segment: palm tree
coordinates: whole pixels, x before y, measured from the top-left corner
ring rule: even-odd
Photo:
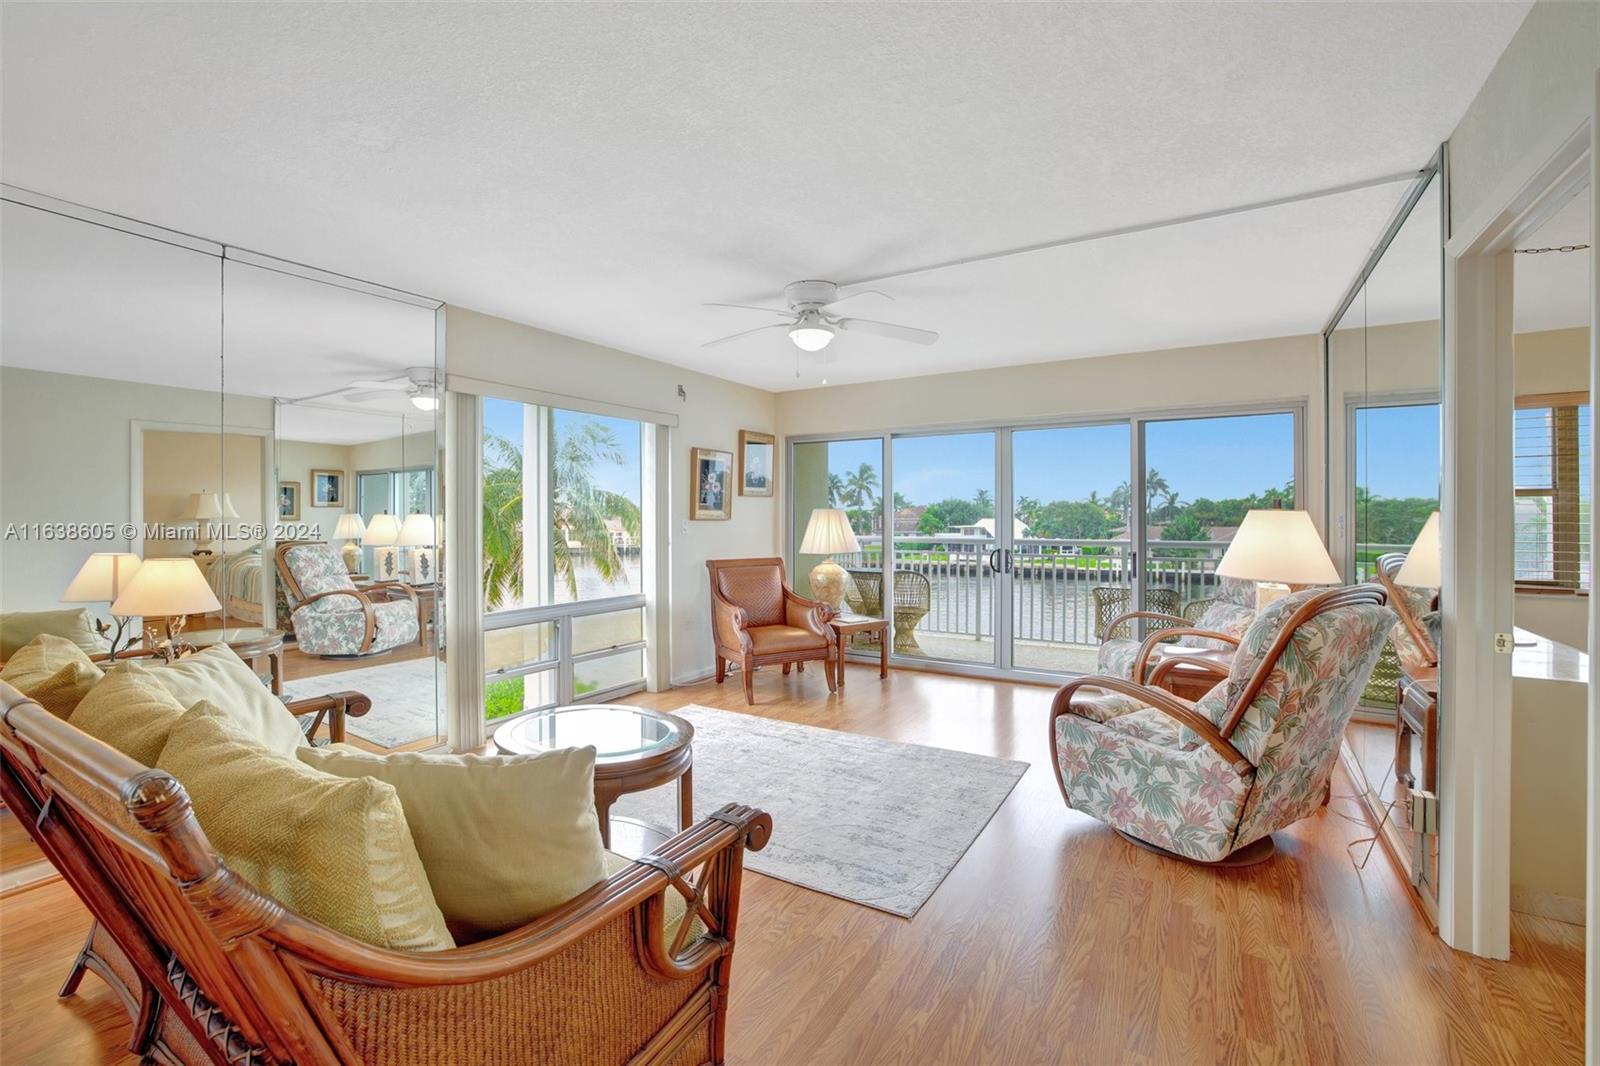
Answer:
[[[848,501],[852,507],[862,508],[871,506],[875,501],[875,491],[878,485],[877,473],[870,463],[862,462],[856,471],[848,475],[845,484]]]
[[[1164,510],[1165,516],[1169,521],[1176,517],[1180,500],[1179,493],[1170,489],[1166,489],[1163,494],[1164,500]]]
[[[618,463],[624,460],[611,429],[597,423],[582,423],[557,447],[553,473],[553,514],[552,557],[555,574],[575,599],[577,592],[574,549],[591,560],[602,579],[611,584],[624,575],[623,563],[606,519],[615,518],[637,543],[642,525],[639,508],[626,497],[595,487],[591,470],[599,462]],[[491,610],[523,595],[524,528],[523,453],[511,440],[495,435],[485,437],[484,504],[483,517],[485,605]]]
[[[1170,491],[1170,486],[1166,480],[1155,467],[1151,467],[1146,474],[1147,510],[1153,510],[1156,498]]]
[[[1125,527],[1131,526],[1131,486],[1129,481],[1123,480],[1111,493],[1106,502],[1107,507],[1120,517]]]
[[[845,487],[843,479],[838,474],[830,473],[828,477],[828,496],[830,506],[837,507],[844,501],[845,493]]]
[[[993,500],[989,491],[983,488],[978,488],[974,496],[974,501],[978,508],[983,512],[983,517],[993,517]]]

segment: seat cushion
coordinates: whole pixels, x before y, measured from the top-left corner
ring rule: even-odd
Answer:
[[[334,596],[298,610],[291,616],[297,639],[305,649],[316,654],[362,654],[366,622],[365,613],[359,601],[352,597]],[[417,606],[408,599],[372,603],[374,626],[373,640],[366,653],[381,652],[416,641],[419,635]]]
[[[745,611],[748,627],[782,625],[785,620],[784,588],[780,569],[775,565],[767,564],[722,568],[717,571],[719,591],[724,598]]]
[[[826,649],[828,642],[827,638],[802,628],[784,625],[769,625],[746,629],[753,645],[753,652],[756,656],[790,652]]]
[[[115,669],[143,673],[172,694],[182,708],[187,709],[203,699],[216,705],[255,742],[282,756],[292,757],[297,749],[307,743],[298,720],[286,710],[285,705],[229,647],[219,644],[169,663],[150,660],[131,660]]]
[[[0,679],[5,681],[58,717],[67,719],[82,699],[105,674],[76,643],[62,637],[42,634],[13,654],[0,669]]]
[[[375,946],[408,951],[446,950],[455,946],[432,894],[395,787],[370,777],[346,778],[328,774],[264,749],[204,700],[182,714],[156,764],[184,785],[206,837],[235,874],[299,915]]]
[[[479,939],[521,926],[575,897],[607,876],[593,790],[594,747],[585,747],[514,756],[494,756],[399,753],[376,755],[343,744],[320,748],[304,747],[297,754],[311,768],[345,778],[373,778],[395,788],[435,898],[453,934],[461,940]]]
[[[79,702],[70,719],[73,726],[111,746],[146,767],[153,767],[169,739],[170,731],[185,710],[185,706],[167,689],[150,676],[153,671],[135,669],[132,662],[115,665]]]
[[[17,651],[40,635],[49,634],[69,640],[89,655],[103,653],[109,650],[108,644],[96,632],[91,614],[86,608],[47,611],[0,613],[0,661],[6,661]]]

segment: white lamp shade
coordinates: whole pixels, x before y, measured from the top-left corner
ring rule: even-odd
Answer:
[[[196,564],[190,557],[146,560],[111,605],[112,615],[159,617],[204,613],[220,610],[221,605]]]
[[[130,553],[96,553],[90,555],[69,585],[62,598],[62,603],[114,602],[141,566],[141,561],[138,556]]]
[[[400,522],[395,516],[385,513],[373,517],[366,525],[364,542],[367,546],[384,547],[397,545],[400,532]]]
[[[1394,583],[1410,587],[1439,588],[1442,584],[1442,564],[1440,530],[1440,513],[1436,511],[1429,516],[1408,553],[1405,561],[1394,577]]]
[[[827,555],[859,552],[860,546],[844,510],[833,508],[818,508],[813,510],[799,550],[805,554]]]
[[[242,517],[236,509],[231,500],[231,494],[227,493],[222,493],[222,507],[223,517],[236,519]]]
[[[217,519],[223,517],[222,505],[218,495],[211,493],[192,493],[189,498],[189,503],[185,512],[185,517],[192,520],[204,521]]]
[[[435,529],[433,515],[418,513],[407,515],[401,525],[396,543],[401,546],[412,547],[425,547],[434,545]]]
[[[366,532],[366,526],[360,514],[351,512],[341,515],[336,525],[332,539],[353,540],[361,540]]]
[[[1308,585],[1336,584],[1341,579],[1308,513],[1296,510],[1250,510],[1216,568],[1217,575],[1247,580]]]

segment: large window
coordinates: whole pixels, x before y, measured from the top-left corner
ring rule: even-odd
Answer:
[[[646,426],[637,421],[492,398],[483,399],[483,576],[486,717],[495,719],[582,698],[612,695],[644,685],[642,457]]]
[[[1519,402],[1514,421],[1514,575],[1520,586],[1587,591],[1590,587],[1589,490],[1581,472],[1588,467],[1591,442],[1591,409],[1584,397],[1535,397]]]
[[[1353,536],[1355,580],[1374,580],[1376,559],[1387,553],[1407,553],[1430,515],[1439,508],[1440,441],[1440,411],[1437,402],[1360,405],[1353,408]]]

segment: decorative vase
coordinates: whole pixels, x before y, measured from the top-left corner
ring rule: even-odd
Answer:
[[[355,541],[351,540],[346,542],[341,549],[341,555],[343,563],[346,567],[348,572],[355,573],[359,571],[361,563],[361,549]]]
[[[840,613],[847,575],[845,570],[830,559],[826,559],[811,570],[810,577],[811,590],[813,598],[830,606],[836,613]]]

